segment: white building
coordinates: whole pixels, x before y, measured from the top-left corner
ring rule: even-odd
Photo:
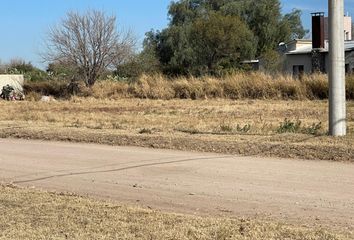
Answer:
[[[325,73],[327,73],[329,60],[328,44],[328,40],[325,41],[325,48],[321,49],[313,49],[311,40],[295,40],[287,44],[289,50],[286,52],[285,65],[285,70],[289,75],[297,76],[303,73],[309,74],[318,71]],[[345,67],[346,73],[354,73],[354,41],[345,41]]]
[[[298,76],[304,73],[309,74],[315,72],[320,72],[327,73],[329,60],[328,43],[328,18],[324,17],[324,13],[321,12],[312,14],[312,40],[294,40],[286,44],[285,59],[285,70],[289,75]],[[346,64],[345,62],[346,73],[354,73],[354,42],[351,38],[352,32],[352,18],[346,15],[344,24],[345,44],[345,54]]]

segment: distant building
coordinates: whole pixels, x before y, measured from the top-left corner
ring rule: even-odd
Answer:
[[[289,74],[296,76],[305,73],[310,74],[308,73],[318,72],[327,73],[328,69],[329,58],[328,45],[327,39],[325,43],[325,48],[318,50],[314,50],[312,47],[312,40],[295,40],[289,43],[288,42],[288,47],[294,49],[289,51],[286,54],[285,67],[285,71]],[[354,41],[345,41],[345,69],[346,73],[354,73]]]
[[[328,18],[324,17],[324,13],[312,13],[312,40],[294,40],[286,44],[285,59],[285,72],[296,77],[305,73],[307,74],[317,72],[327,73],[328,69],[329,56],[328,47]],[[354,73],[354,41],[351,40],[352,30],[351,17],[345,16],[345,32],[344,30],[345,38],[345,67],[346,73]]]
[[[352,17],[350,16],[344,16],[344,38],[346,41],[350,41],[353,40],[352,37]],[[328,17],[324,17],[324,30],[325,40],[328,40],[329,38],[329,32],[328,21]]]

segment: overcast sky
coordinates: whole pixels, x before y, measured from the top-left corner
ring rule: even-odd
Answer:
[[[170,0],[1,0],[1,5],[0,24],[1,28],[0,47],[0,59],[5,62],[12,58],[22,58],[33,63],[38,66],[43,66],[38,53],[46,31],[50,26],[60,21],[67,11],[71,10],[84,11],[88,9],[97,9],[106,11],[108,13],[117,15],[119,24],[134,31],[139,40],[142,41],[145,33],[151,29],[162,29],[168,24],[167,10]],[[327,0],[282,0],[282,9],[284,13],[291,11],[291,9],[296,8],[303,10],[303,21],[306,28],[310,28],[310,13],[316,11],[322,11],[327,12]],[[354,0],[345,0],[345,6],[346,10],[350,15],[354,14]]]

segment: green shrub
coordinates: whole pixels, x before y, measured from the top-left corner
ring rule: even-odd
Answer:
[[[300,133],[314,135],[319,135],[321,130],[322,130],[322,124],[321,122],[315,123],[309,126],[301,126],[302,124],[303,123],[299,120],[293,121],[286,118],[283,122],[280,123],[280,125],[277,130],[277,133]]]
[[[221,125],[220,126],[220,130],[223,132],[232,132],[233,130],[232,126],[223,124]]]
[[[298,133],[300,131],[301,127],[301,122],[300,120],[292,121],[286,118],[285,119],[284,121],[280,123],[280,125],[277,130],[277,133]]]
[[[251,125],[249,124],[245,124],[247,125],[242,126],[238,124],[237,124],[236,128],[237,132],[246,133],[248,133],[251,129]]]
[[[302,130],[303,133],[308,134],[315,135],[319,135],[320,131],[322,128],[322,123],[320,122],[318,123],[314,123],[310,126],[308,127],[304,127]]]

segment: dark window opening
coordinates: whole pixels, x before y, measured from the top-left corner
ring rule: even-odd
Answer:
[[[294,65],[293,68],[293,76],[297,78],[301,78],[303,76],[304,72],[304,65]]]

